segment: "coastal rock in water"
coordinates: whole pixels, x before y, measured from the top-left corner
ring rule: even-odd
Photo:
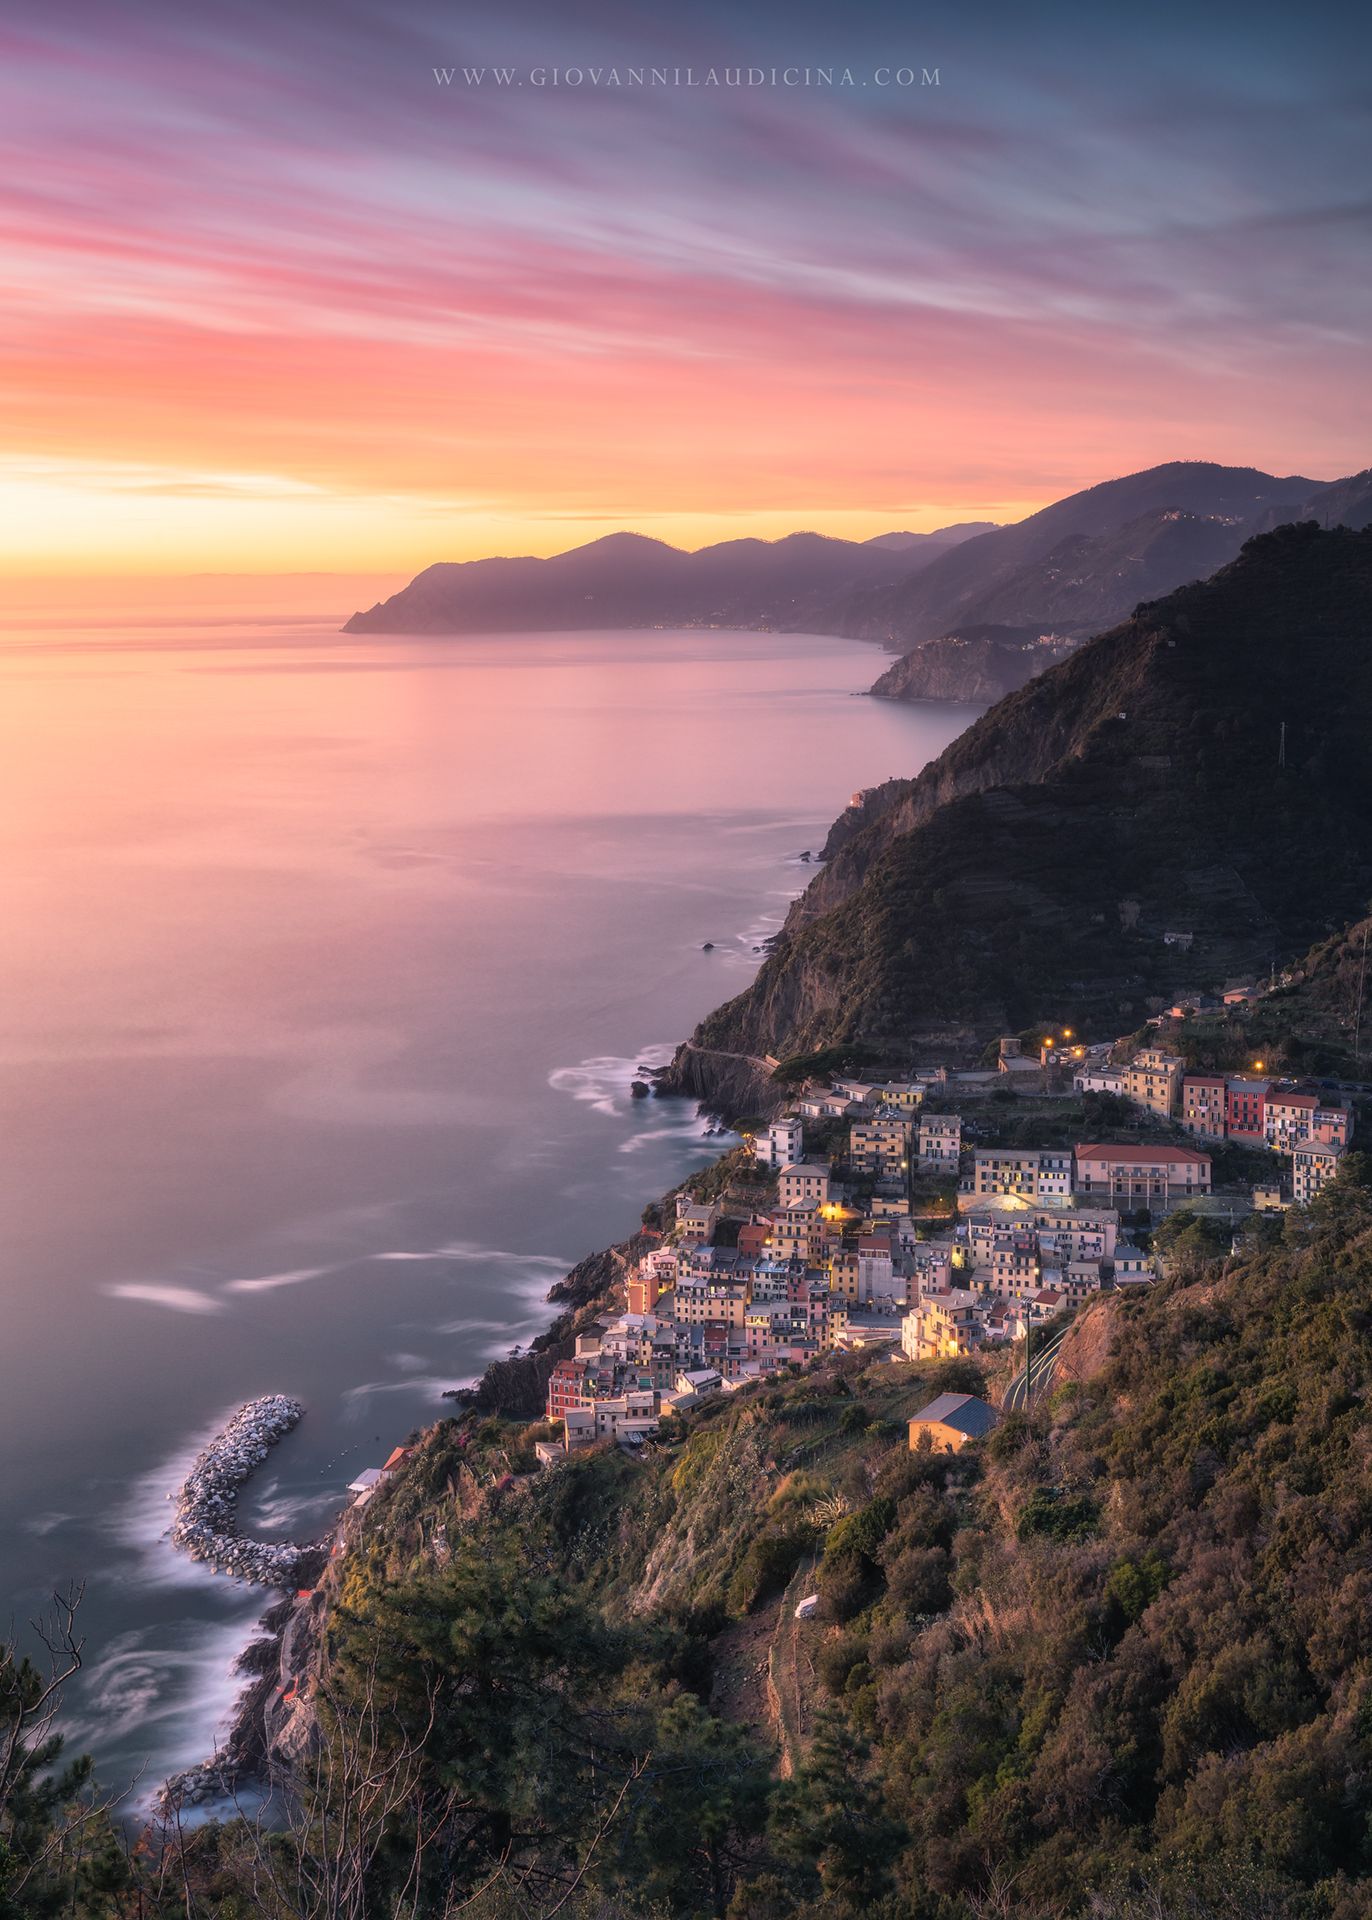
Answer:
[[[285,1588],[302,1585],[324,1549],[318,1544],[253,1542],[239,1534],[235,1509],[239,1490],[254,1470],[266,1460],[272,1446],[294,1428],[303,1414],[303,1405],[283,1395],[267,1395],[245,1404],[201,1453],[175,1497],[177,1512],[169,1535],[175,1547],[225,1573],[259,1584]]]

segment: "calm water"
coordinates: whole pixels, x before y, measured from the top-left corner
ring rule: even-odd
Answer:
[[[687,1105],[629,1100],[634,1063],[663,1057],[709,1007],[744,987],[825,829],[855,786],[918,767],[968,721],[968,711],[856,700],[884,659],[862,644],[795,636],[671,633],[362,641],[297,627],[97,637],[8,635],[0,654],[0,837],[6,906],[0,937],[3,1321],[0,1332],[0,1613],[26,1619],[55,1584],[84,1579],[88,1668],[72,1700],[72,1737],[94,1749],[105,1784],[139,1795],[205,1752],[235,1693],[230,1664],[268,1597],[192,1567],[165,1544],[166,1496],[196,1445],[243,1398],[274,1389],[302,1397],[308,1417],[260,1477],[256,1517],[282,1535],[314,1533],[337,1509],[346,1481],[442,1408],[437,1395],[546,1323],[545,1289],[572,1261],[630,1230],[642,1205],[716,1150]]]

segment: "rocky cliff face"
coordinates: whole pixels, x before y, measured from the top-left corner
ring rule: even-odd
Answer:
[[[736,1053],[706,1050],[687,1042],[680,1047],[659,1082],[662,1092],[692,1098],[737,1121],[749,1117],[769,1120],[784,1105],[785,1095],[773,1080],[764,1059],[743,1057]]]
[[[873,696],[904,701],[942,701],[984,706],[993,704],[1072,652],[1078,641],[1029,627],[990,624],[966,626],[917,646],[884,672],[869,690]]]
[[[753,987],[703,1022],[694,1039],[699,1048],[781,1056],[859,1038],[897,1048],[966,1030],[1014,1029],[1045,1015],[1115,1023],[1224,974],[1267,967],[1273,954],[1300,950],[1334,920],[1353,917],[1372,888],[1372,783],[1363,743],[1372,712],[1372,535],[1301,526],[1259,538],[1215,578],[1152,605],[993,708],[914,781],[888,783],[838,826],[828,865],[799,902]]]

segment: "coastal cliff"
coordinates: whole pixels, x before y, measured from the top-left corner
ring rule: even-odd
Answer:
[[[752,987],[702,1022],[691,1040],[702,1051],[781,1057],[859,1039],[899,1050],[957,1028],[1014,1031],[1051,1008],[1119,1023],[1165,1003],[1180,989],[1263,967],[1358,913],[1372,885],[1372,790],[1362,743],[1372,716],[1372,535],[1301,525],[1258,538],[1214,578],[1149,605],[990,710],[917,778],[875,788],[830,837],[827,864],[795,905]]]
[[[876,697],[905,701],[941,701],[972,705],[992,705],[1071,653],[1078,641],[1050,632],[992,624],[966,626],[918,645],[883,673],[869,690]]]

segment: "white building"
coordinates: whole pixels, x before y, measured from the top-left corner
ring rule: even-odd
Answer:
[[[714,1368],[681,1370],[677,1375],[674,1384],[674,1391],[678,1394],[693,1394],[700,1397],[721,1391],[723,1384],[722,1375]]]
[[[1296,1144],[1293,1153],[1293,1192],[1296,1205],[1308,1205],[1337,1174],[1345,1150],[1338,1145],[1327,1145],[1313,1140]]]
[[[924,1115],[919,1124],[919,1157],[922,1168],[934,1172],[957,1172],[960,1160],[962,1125],[961,1117],[956,1115]]]
[[[1080,1068],[1074,1075],[1073,1086],[1076,1092],[1110,1093],[1127,1098],[1128,1074],[1125,1068],[1099,1064],[1089,1064]]]
[[[800,1160],[803,1153],[803,1120],[797,1115],[789,1114],[770,1124],[764,1139],[757,1142],[757,1159],[774,1171]]]

